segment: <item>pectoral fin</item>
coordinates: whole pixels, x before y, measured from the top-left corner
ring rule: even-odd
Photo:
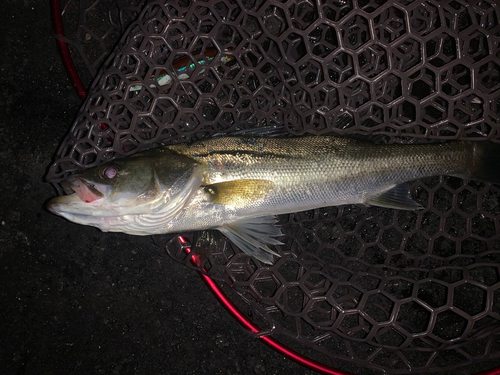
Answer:
[[[283,235],[280,228],[275,226],[276,218],[270,216],[264,217],[238,220],[216,228],[225,235],[237,246],[245,253],[256,258],[266,264],[272,264],[274,255],[280,257],[277,253],[271,250],[267,245],[281,245],[283,243],[274,238]]]
[[[265,197],[274,186],[274,182],[268,180],[256,179],[246,179],[242,180],[237,180],[207,185],[204,190],[210,195],[212,202],[239,207],[247,205],[258,199]]]
[[[422,209],[423,207],[412,199],[410,193],[409,187],[407,183],[397,185],[386,191],[380,194],[370,198],[366,202],[366,204],[389,208],[405,210],[411,210]]]

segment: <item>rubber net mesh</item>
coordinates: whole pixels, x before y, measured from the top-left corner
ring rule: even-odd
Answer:
[[[77,171],[160,145],[196,140],[218,133],[279,124],[292,134],[323,133],[385,135],[388,142],[410,143],[462,139],[500,142],[500,8],[495,1],[344,0],[340,1],[186,0],[182,1],[108,1],[68,2],[65,7],[66,40],[70,45],[78,68],[87,84],[99,70],[82,109],[61,146],[47,178],[54,184]],[[446,176],[414,181],[411,194],[425,209],[413,212],[352,205],[327,208],[279,216],[285,244],[274,248],[282,257],[271,267],[259,264],[223,238],[216,246],[208,234],[183,234],[194,250],[187,256],[172,236],[155,238],[175,259],[210,275],[263,331],[300,352],[329,365],[364,373],[398,373],[444,371],[500,356],[500,187]]]

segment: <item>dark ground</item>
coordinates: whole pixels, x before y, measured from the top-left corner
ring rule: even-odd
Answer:
[[[55,190],[42,179],[62,138],[74,120],[80,102],[64,71],[52,37],[48,1],[9,0],[2,3],[0,42],[2,52],[0,59],[0,134],[3,145],[0,154],[2,176],[1,189],[0,264],[1,268],[0,301],[1,337],[0,374],[120,373],[195,374],[257,374],[312,373],[279,355],[246,333],[218,303],[195,272],[174,261],[148,237],[141,238],[117,234],[105,234],[96,229],[75,225],[44,210],[44,202],[55,194]]]
[[[62,138],[71,125],[81,104],[64,71],[52,37],[48,1],[9,0],[3,2],[0,26],[0,134],[3,144],[0,155],[2,169],[0,233],[0,296],[1,341],[0,358],[0,374],[85,374],[89,373],[120,374],[142,373],[175,374],[313,374],[300,366],[284,358],[245,333],[213,297],[195,272],[174,261],[148,237],[142,238],[118,234],[105,234],[96,229],[73,224],[44,210],[44,202],[55,194],[55,190],[42,179]]]

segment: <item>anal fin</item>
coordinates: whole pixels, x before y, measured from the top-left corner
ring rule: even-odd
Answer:
[[[281,229],[275,225],[277,219],[272,216],[245,219],[241,219],[216,228],[220,231],[245,253],[256,258],[266,264],[273,264],[273,255],[279,257],[279,254],[271,250],[267,245],[279,245],[284,244],[275,238],[282,235]]]
[[[388,208],[404,210],[411,210],[422,209],[423,207],[412,199],[410,193],[409,187],[407,183],[403,183],[395,186],[384,192],[378,195],[371,197],[364,203],[372,205]]]

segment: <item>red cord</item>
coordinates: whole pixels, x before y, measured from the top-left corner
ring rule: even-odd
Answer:
[[[337,370],[310,359],[285,346],[272,338],[267,336],[260,336],[259,339],[274,350],[299,364],[309,368],[320,373],[332,375],[351,375],[353,374]],[[227,311],[243,326],[250,331],[254,333],[260,332],[260,329],[243,314],[224,293],[215,282],[206,275],[200,272],[199,271],[200,276],[210,290]]]
[[[77,72],[68,47],[66,43],[60,39],[56,39],[56,43],[66,72],[78,95],[82,101],[86,98],[86,90]],[[55,34],[62,37],[65,35],[62,19],[60,0],[51,0],[50,3],[52,22]]]
[[[495,368],[497,369],[490,370],[476,375],[500,375],[500,368]]]

